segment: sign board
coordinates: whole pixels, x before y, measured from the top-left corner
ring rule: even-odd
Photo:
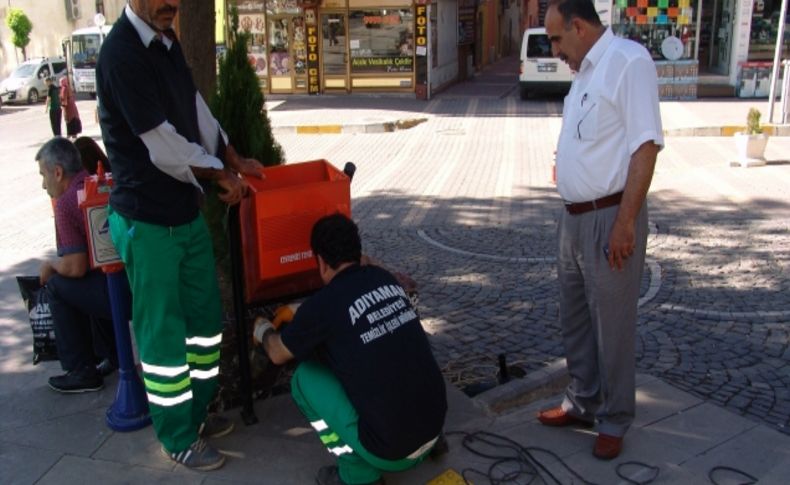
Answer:
[[[89,240],[91,265],[93,268],[122,262],[115,248],[111,239],[107,217],[107,205],[98,205],[84,208]]]

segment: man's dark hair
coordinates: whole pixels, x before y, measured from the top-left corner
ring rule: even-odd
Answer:
[[[39,150],[35,156],[35,160],[43,162],[44,166],[51,172],[57,164],[62,167],[66,176],[72,176],[83,170],[80,154],[76,147],[67,138],[55,137],[44,144]]]
[[[333,269],[337,269],[342,263],[359,263],[361,256],[361,242],[357,225],[348,217],[339,213],[320,218],[313,226],[311,234],[311,247],[314,255],[319,256]]]
[[[554,6],[563,18],[566,29],[570,27],[571,19],[578,18],[587,22],[594,26],[601,26],[602,24],[594,5],[593,0],[549,0],[548,6]]]

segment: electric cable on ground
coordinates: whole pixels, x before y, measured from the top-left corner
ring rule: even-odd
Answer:
[[[542,453],[550,456],[578,481],[586,485],[598,485],[588,480],[575,471],[556,454],[550,450],[540,447],[526,447],[511,439],[494,433],[483,431],[469,432],[451,431],[446,433],[447,436],[458,435],[462,437],[461,443],[464,448],[474,455],[494,460],[486,472],[471,468],[462,469],[461,475],[466,484],[470,484],[470,475],[478,475],[487,479],[493,485],[497,485],[505,483],[522,483],[515,480],[522,478],[526,480],[524,484],[541,483],[554,483],[562,485],[560,479],[554,474],[535,455]],[[659,471],[658,467],[634,461],[629,461],[619,465],[616,471],[619,477],[631,483],[638,485],[647,485],[657,478]],[[638,481],[625,475],[622,469],[626,467],[641,467],[651,472],[651,476],[646,480]]]

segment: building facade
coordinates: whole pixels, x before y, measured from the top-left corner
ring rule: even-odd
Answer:
[[[301,93],[412,92],[423,98],[507,55],[517,54],[523,29],[542,25],[548,0],[216,0],[218,52],[222,53],[230,5],[238,6],[240,27],[251,34],[250,57],[265,93]],[[644,44],[657,63],[664,98],[690,98],[700,94],[751,96],[767,96],[778,28],[781,0],[594,0],[600,15],[616,34]],[[8,0],[0,8],[0,79],[23,61],[21,50],[13,46],[5,18],[10,8],[21,8],[33,23],[27,58],[63,55],[63,39],[76,29],[92,26],[95,14],[102,13],[110,24],[120,15],[126,0]],[[790,57],[790,28],[785,29],[783,59]]]
[[[616,35],[637,41],[646,47],[657,64],[662,95],[666,98],[692,98],[701,95],[737,95],[742,97],[767,96],[779,22],[781,0],[593,0],[604,23],[610,24]],[[526,0],[524,28],[543,24],[547,0]],[[790,29],[785,28],[783,58],[787,59],[790,54]],[[790,15],[784,19],[787,26]]]
[[[27,58],[61,56],[63,52],[62,41],[75,30],[94,26],[94,18],[97,13],[102,13],[110,23],[119,16],[127,0],[6,0],[0,7],[0,79],[4,78],[23,61],[22,51],[14,46],[11,40],[12,35],[5,22],[6,17],[11,8],[21,9],[31,21],[33,28],[30,34],[30,42],[26,48]]]
[[[424,1],[416,0],[322,0],[318,1],[286,0],[227,0],[224,29],[230,28],[230,7],[236,6],[239,17],[239,29],[250,34],[249,55],[265,93],[304,94],[370,92],[415,92],[424,97],[459,77],[458,6],[457,0]]]

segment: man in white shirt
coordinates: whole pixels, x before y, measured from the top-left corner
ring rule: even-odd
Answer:
[[[646,49],[635,42],[615,37],[611,30],[601,24],[592,0],[550,0],[545,19],[545,26],[555,55],[566,61],[577,74],[564,104],[563,121],[556,157],[558,190],[564,202],[558,233],[558,277],[560,284],[560,318],[570,380],[562,405],[540,412],[538,418],[544,425],[555,426],[597,424],[598,435],[592,452],[600,459],[612,459],[621,453],[623,437],[635,416],[635,331],[640,283],[645,257],[648,219],[646,199],[658,152],[663,145],[655,65]]]
[[[207,416],[207,405],[214,397],[219,366],[222,312],[210,236],[199,209],[203,190],[197,179],[214,181],[221,191],[219,198],[231,205],[239,202],[247,190],[240,172],[260,175],[260,163],[237,155],[196,89],[179,44],[171,28],[179,5],[179,0],[131,0],[103,43],[96,70],[99,116],[104,141],[112,167],[114,186],[110,196],[109,223],[112,240],[124,262],[133,297],[133,323],[154,429],[168,458],[191,469],[208,470],[222,467],[225,457],[203,440],[229,433],[233,423],[218,416]]]

